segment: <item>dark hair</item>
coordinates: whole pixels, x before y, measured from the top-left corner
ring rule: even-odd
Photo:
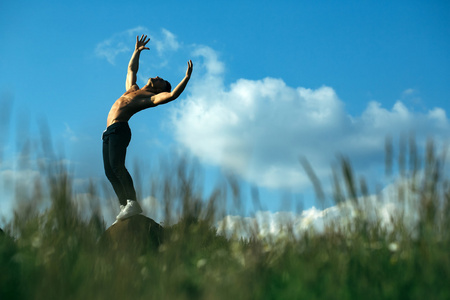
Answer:
[[[166,82],[166,86],[164,90],[163,91],[165,92],[169,92],[170,93],[172,88],[171,85],[168,81],[164,81]]]

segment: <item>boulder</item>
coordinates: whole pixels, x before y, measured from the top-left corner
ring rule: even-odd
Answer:
[[[156,250],[163,241],[163,227],[151,219],[143,215],[136,215],[124,220],[120,220],[108,228],[103,235],[102,240],[104,246],[109,248],[112,250],[131,251],[144,253],[149,250]]]

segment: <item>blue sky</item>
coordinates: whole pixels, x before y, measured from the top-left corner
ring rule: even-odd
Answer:
[[[0,87],[3,124],[1,173],[5,176],[18,168],[18,151],[24,142],[15,130],[34,133],[43,118],[47,122],[54,141],[64,153],[81,183],[88,178],[105,181],[102,168],[100,135],[104,129],[109,108],[124,91],[127,65],[138,33],[151,36],[150,51],[142,52],[138,83],[142,87],[147,77],[159,76],[169,80],[173,87],[183,78],[188,58],[194,61],[193,76],[184,94],[175,102],[139,113],[130,122],[134,137],[129,149],[130,170],[135,161],[153,171],[161,158],[181,151],[198,160],[211,179],[219,172],[233,172],[246,185],[260,188],[264,208],[276,211],[282,207],[279,194],[287,190],[302,198],[306,208],[316,205],[311,196],[311,186],[298,161],[301,155],[308,159],[321,180],[328,181],[330,168],[339,153],[349,155],[357,171],[376,182],[384,165],[384,137],[390,134],[395,140],[403,134],[415,133],[420,146],[429,136],[443,142],[449,139],[450,59],[450,4],[445,1],[134,1],[52,1],[3,1],[0,5]],[[2,215],[9,215],[13,206],[8,197],[2,197]]]

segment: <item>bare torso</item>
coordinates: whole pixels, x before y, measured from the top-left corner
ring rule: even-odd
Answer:
[[[146,91],[140,90],[138,86],[134,85],[125,93],[118,99],[115,102],[112,106],[109,112],[107,120],[107,127],[115,123],[120,122],[128,122],[133,115],[141,110],[149,107],[148,102],[142,100],[147,99],[155,94]]]

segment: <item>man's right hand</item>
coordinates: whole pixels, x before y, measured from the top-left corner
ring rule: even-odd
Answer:
[[[150,38],[147,39],[147,35],[142,35],[140,39],[138,35],[136,39],[136,44],[135,49],[136,51],[149,50],[149,48],[144,46],[150,41]]]
[[[136,43],[135,50],[133,53],[129,63],[128,68],[126,82],[126,91],[128,91],[132,86],[136,84],[136,74],[138,70],[139,66],[139,62],[140,52],[143,50],[149,50],[149,48],[144,46],[150,41],[150,38],[147,39],[147,35],[142,35],[140,39],[138,35],[136,38]]]

